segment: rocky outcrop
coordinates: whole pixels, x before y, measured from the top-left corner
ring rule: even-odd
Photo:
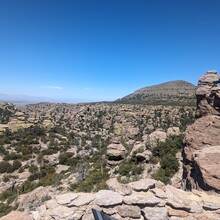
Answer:
[[[71,219],[78,220],[94,220],[91,209],[93,208],[97,210],[102,211],[118,220],[146,219],[150,220],[197,219],[205,219],[209,220],[216,219],[220,219],[220,197],[215,195],[209,195],[204,192],[200,192],[195,190],[192,192],[186,192],[171,186],[166,186],[160,182],[150,179],[146,179],[126,184],[121,184],[115,179],[109,182],[110,190],[102,190],[96,193],[69,193],[71,192],[53,196],[53,198],[45,202],[33,210],[31,204],[27,205],[25,213],[17,212],[18,216],[27,216],[26,219],[37,220],[43,219],[52,220],[67,220]],[[1,219],[2,220],[11,219],[6,216]],[[9,217],[14,215],[14,211],[7,216]],[[13,219],[21,219],[16,217]]]
[[[120,164],[124,158],[125,157],[126,149],[120,142],[116,141],[113,142],[113,143],[107,146],[107,162],[109,166],[116,165]]]
[[[220,170],[219,172],[220,162],[219,158],[220,154],[220,108],[220,101],[219,97],[220,87],[218,84],[220,80],[220,75],[217,74],[216,71],[209,71],[199,79],[198,88],[196,92],[197,98],[197,116],[201,117],[195,121],[192,125],[188,127],[185,133],[185,146],[183,154],[184,167],[183,178],[183,187],[189,190],[194,189],[198,189],[220,191]]]
[[[201,117],[207,115],[220,115],[220,87],[219,85],[220,81],[220,77],[215,70],[211,70],[213,71],[209,71],[200,78],[198,83],[198,87],[196,91],[197,103],[197,111],[196,113],[197,117]]]

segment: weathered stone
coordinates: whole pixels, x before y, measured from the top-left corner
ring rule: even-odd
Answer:
[[[174,209],[172,208],[168,208],[168,215],[171,216],[183,217],[187,217],[189,214],[189,213],[183,210]]]
[[[148,141],[147,145],[148,143],[148,145],[151,149],[155,148],[158,144],[158,143],[162,142],[166,142],[165,141],[167,137],[166,132],[158,130],[157,130],[153,132],[147,137],[149,137]]]
[[[167,129],[167,137],[177,136],[180,135],[180,131],[179,127],[171,127]]]
[[[16,201],[19,205],[19,208],[26,208],[30,206],[33,208],[33,207],[37,207],[41,205],[43,200],[47,197],[51,195],[54,191],[55,190],[50,187],[44,187],[40,186],[29,193],[19,195],[16,200]]]
[[[220,155],[220,146],[211,146],[213,147],[208,147],[203,149],[199,151],[194,151],[194,159],[195,163],[198,168],[198,171],[201,175],[202,181],[203,179],[203,184],[204,184],[218,191],[220,190],[220,168],[219,170],[220,164],[220,159],[219,161]]]
[[[128,138],[132,139],[139,135],[140,131],[139,132],[139,128],[128,127],[130,128],[127,129],[127,134]]]
[[[141,180],[133,182],[128,184],[129,185],[131,186],[133,190],[138,192],[141,191],[148,191],[150,189],[155,188],[155,185],[157,181],[152,179],[141,179]]]
[[[155,196],[162,199],[166,199],[167,197],[166,193],[161,189],[159,188],[155,188],[150,190],[155,194]]]
[[[183,160],[184,164],[183,169],[184,167],[184,181],[185,189],[194,189],[213,190],[220,191],[220,171],[218,168],[220,163],[219,159],[220,151],[220,137],[219,133],[220,129],[220,116],[209,115],[203,117],[196,120],[194,124],[188,127],[185,133],[185,143],[186,145],[184,149]]]
[[[133,194],[129,196],[125,196],[123,200],[125,204],[132,205],[148,205],[152,206],[153,205],[158,205],[156,204],[160,203],[160,199],[154,196],[152,196],[142,195],[134,193]]]
[[[67,193],[61,195],[57,195],[56,198],[57,203],[61,205],[65,205],[70,203],[78,197],[78,195],[79,194],[70,192],[68,193]]]
[[[177,209],[190,210],[191,208],[191,202],[188,198],[188,193],[182,190],[178,189],[175,188],[175,187],[167,185],[166,188],[166,194],[168,199],[167,201],[167,205],[171,206],[173,208]]]
[[[212,72],[208,72],[202,76],[199,80],[198,85],[198,87],[196,91],[197,101],[197,109],[196,113],[197,117],[201,117],[207,115],[220,115],[220,108],[219,110],[220,104],[220,99],[219,95],[220,87],[219,85],[220,81],[220,75],[218,75],[217,72],[210,71]]]
[[[121,217],[126,218],[124,217],[136,218],[140,218],[141,216],[141,212],[140,208],[136,206],[122,205],[123,206],[119,206],[118,209],[118,213]]]
[[[118,164],[124,159],[126,151],[125,147],[119,142],[116,142],[116,141],[111,144],[107,146],[107,152],[106,152],[108,159],[107,163],[111,166],[112,165],[116,165]]]
[[[113,178],[109,179],[106,183],[107,187],[111,190],[117,192],[122,195],[130,195],[132,192],[132,188],[128,185],[122,184],[117,181],[117,178]]]
[[[211,211],[220,209],[220,204],[218,204],[210,202],[206,202],[203,204],[203,208],[206,210],[210,210]]]
[[[41,216],[38,211],[31,211],[31,215],[33,219],[34,220],[40,220]]]
[[[143,210],[145,218],[148,220],[168,220],[168,216],[166,208],[160,207],[145,207]]]
[[[96,203],[100,206],[109,206],[121,204],[123,200],[123,197],[118,193],[111,190],[101,190],[97,193],[96,194]]]
[[[56,200],[49,200],[45,202],[45,205],[47,209],[53,209],[57,207],[58,205],[59,207],[59,205]]]
[[[96,197],[95,194],[87,193],[83,194],[79,194],[79,196],[75,199],[71,201],[68,205],[68,207],[75,206],[82,206],[86,205],[90,203],[94,200],[95,200]]]
[[[76,212],[72,209],[65,206],[57,206],[55,209],[51,210],[51,216],[56,219],[66,219],[70,220],[75,219],[80,219],[77,217],[79,217]]]
[[[141,153],[137,153],[136,155],[137,161],[143,162],[141,161],[149,162],[150,159],[152,155],[152,152],[148,150],[145,150],[145,151]]]
[[[5,216],[1,217],[0,220],[32,220],[32,219],[28,214],[27,212],[13,211],[11,212]]]

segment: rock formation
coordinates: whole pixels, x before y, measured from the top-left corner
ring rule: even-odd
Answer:
[[[197,219],[198,220],[202,219],[211,220],[220,218],[220,197],[215,195],[207,195],[206,193],[197,191],[187,192],[169,185],[166,186],[161,182],[150,179],[144,179],[127,184],[121,184],[115,179],[110,179],[107,183],[109,189],[101,190],[96,193],[78,193],[68,192],[60,194],[55,194],[45,202],[40,202],[38,207],[34,208],[31,203],[27,204],[23,213],[18,211],[12,212],[6,216],[0,218],[0,220],[14,219],[41,220],[71,220],[94,220],[91,209],[94,208],[100,211],[102,211],[118,220],[128,220],[137,219],[142,220],[146,219],[151,220]]]
[[[183,156],[184,165],[183,182],[184,188],[189,190],[192,189],[199,189],[216,191],[220,191],[220,145],[220,87],[218,84],[220,81],[220,75],[218,75],[216,71],[209,71],[199,79],[198,87],[196,91],[197,101],[197,117],[201,117],[195,121],[195,123],[188,127],[186,131],[185,142],[186,145],[184,149]]]
[[[211,70],[213,71],[209,71],[201,77],[200,78],[198,83],[198,87],[196,91],[197,103],[197,111],[196,113],[197,117],[201,117],[207,115],[220,115],[220,87],[219,85],[220,81],[220,77],[215,70]]]

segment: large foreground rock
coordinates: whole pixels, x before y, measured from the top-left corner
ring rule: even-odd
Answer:
[[[11,212],[7,215],[3,217],[0,218],[0,220],[32,220],[32,219],[28,214],[27,212],[13,211]]]
[[[204,117],[197,119],[194,124],[188,127],[185,134],[185,145],[183,158],[184,162],[184,188],[187,189],[199,188],[205,190],[212,190],[220,191],[220,177],[219,172],[220,162],[219,158],[220,154],[220,117],[213,115],[209,115]]]
[[[197,103],[197,117],[201,117],[188,127],[185,133],[185,146],[183,156],[183,160],[184,164],[183,168],[183,188],[188,190],[197,189],[220,191],[220,162],[219,158],[220,154],[220,96],[220,75],[218,75],[216,71],[209,71],[199,79],[198,87],[196,91]]]

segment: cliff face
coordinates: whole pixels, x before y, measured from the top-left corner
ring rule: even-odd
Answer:
[[[197,101],[197,107],[196,116],[200,118],[195,121],[195,123],[188,127],[186,131],[185,142],[186,145],[183,152],[184,170],[183,180],[185,189],[198,189],[220,191],[220,159],[220,112],[220,88],[219,84],[220,80],[220,75],[218,75],[216,71],[209,71],[200,78],[198,83],[198,87],[196,91]]]
[[[220,116],[220,75],[218,75],[216,71],[212,70],[213,71],[209,71],[200,78],[198,83],[198,87],[196,91],[197,103],[197,114],[196,112],[197,117],[200,117],[208,115],[216,115]]]

